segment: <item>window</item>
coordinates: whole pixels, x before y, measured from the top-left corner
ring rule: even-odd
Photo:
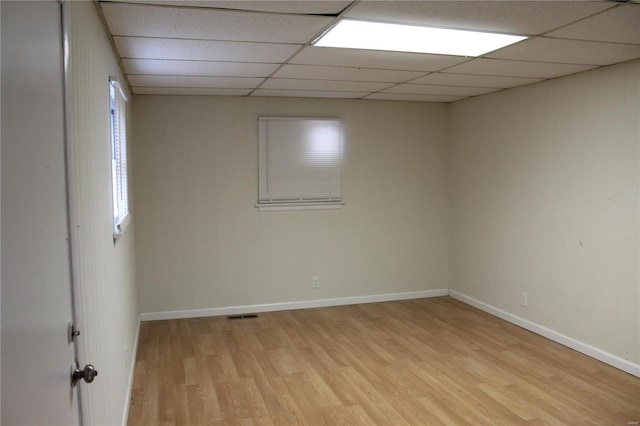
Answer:
[[[120,238],[130,219],[128,197],[127,158],[126,119],[126,105],[127,99],[122,90],[116,78],[110,78],[111,149],[112,157],[112,189],[113,209],[114,239]]]
[[[338,208],[342,206],[341,182],[342,162],[342,123],[340,119],[277,117],[259,117],[259,197],[257,206],[260,210]]]

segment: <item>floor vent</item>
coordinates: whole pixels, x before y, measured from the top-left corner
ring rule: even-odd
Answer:
[[[244,315],[238,315],[228,316],[228,320],[247,319],[252,318],[256,318],[259,316],[256,314],[246,314]]]

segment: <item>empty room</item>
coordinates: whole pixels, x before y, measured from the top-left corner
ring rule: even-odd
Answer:
[[[375,424],[379,425],[548,424],[638,425],[640,421],[640,1],[348,1],[139,0],[22,2],[1,0],[1,56],[1,421],[2,425],[310,425]]]

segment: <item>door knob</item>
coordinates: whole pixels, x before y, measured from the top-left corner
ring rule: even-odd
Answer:
[[[87,384],[93,382],[95,378],[98,374],[98,372],[92,364],[88,364],[81,370],[77,368],[73,369],[71,378],[72,380],[72,384],[74,384],[82,378]]]

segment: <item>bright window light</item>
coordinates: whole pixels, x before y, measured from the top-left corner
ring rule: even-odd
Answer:
[[[314,46],[410,52],[464,56],[479,56],[525,39],[527,37],[521,36],[469,31],[435,28],[420,26],[405,25],[354,20],[343,20],[314,42]]]

